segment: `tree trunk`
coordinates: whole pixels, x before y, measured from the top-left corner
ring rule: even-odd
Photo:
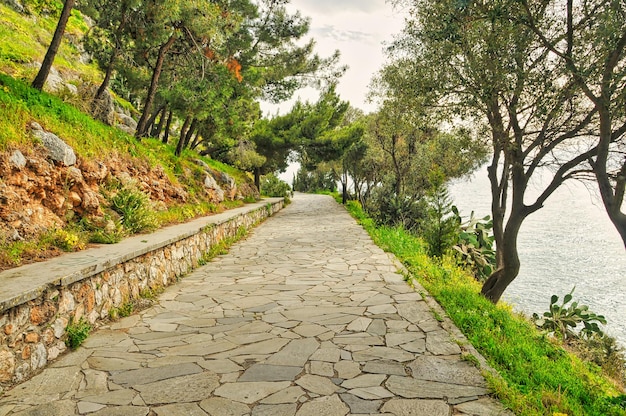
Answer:
[[[162,143],[167,144],[169,139],[170,130],[172,121],[173,121],[173,111],[171,110],[170,109],[167,119],[164,136],[162,140]]]
[[[155,129],[155,125],[156,119],[160,113],[164,110],[165,106],[165,104],[163,104],[155,110],[149,118],[146,124],[146,131],[150,131],[150,137],[154,137],[152,133]]]
[[[191,122],[191,116],[187,116],[181,128],[181,131],[178,143],[176,148],[175,153],[176,156],[180,156],[185,145],[186,134],[187,130],[188,129]]]
[[[119,53],[116,47],[111,56],[106,70],[104,79],[98,89],[94,98],[95,101],[101,100],[110,83],[110,79],[111,79],[115,61],[116,61],[117,55]]]
[[[39,71],[32,83],[32,87],[41,91],[45,83],[62,40],[66,25],[71,13],[75,0],[66,0],[63,7],[60,17],[51,42],[48,49]]]
[[[194,150],[199,146],[202,141],[202,139],[200,135],[200,130],[197,130],[195,134],[195,137],[191,143],[189,147],[190,149]]]
[[[197,118],[193,118],[191,125],[188,130],[185,136],[185,140],[183,149],[188,148],[194,133],[196,131],[198,123],[198,119]]]
[[[152,137],[159,138],[163,130],[167,117],[167,105],[164,105],[161,109],[160,114],[159,123],[155,125],[151,133]]]
[[[156,93],[158,87],[158,83],[163,67],[166,54],[176,40],[176,33],[173,33],[165,44],[160,47],[155,67],[153,73],[144,108],[142,115],[138,123],[136,131],[136,138],[139,139],[146,136],[147,132],[147,122]]]
[[[108,87],[111,79],[114,68],[115,63],[120,53],[122,48],[121,43],[119,40],[120,36],[126,25],[126,14],[128,7],[127,1],[122,3],[121,17],[120,22],[116,31],[114,35],[115,39],[115,47],[110,57],[108,65],[106,70],[104,79],[95,95],[95,101],[100,100]]]
[[[514,212],[508,219],[506,228],[503,234],[503,239],[499,248],[502,253],[502,263],[498,265],[498,269],[488,278],[483,285],[481,292],[488,300],[495,304],[499,301],[506,288],[512,283],[519,273],[520,267],[520,263],[517,246],[517,241],[520,228],[522,223],[526,216],[525,214],[518,212]]]
[[[622,211],[622,206],[624,202],[626,183],[626,160],[617,176],[614,189],[611,180],[611,176],[607,169],[607,165],[609,161],[610,146],[612,141],[613,127],[609,109],[603,104],[596,105],[600,119],[600,137],[598,147],[598,155],[596,161],[592,165],[606,212],[620,235],[626,249],[626,216]]]
[[[256,187],[259,192],[261,191],[260,181],[261,173],[261,169],[258,167],[257,166],[254,170],[254,182]]]

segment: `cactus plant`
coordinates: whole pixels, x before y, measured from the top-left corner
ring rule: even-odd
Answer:
[[[598,324],[606,324],[606,320],[604,316],[596,314],[590,311],[588,305],[580,305],[576,301],[567,306],[567,304],[573,300],[574,287],[569,294],[565,295],[561,304],[557,304],[559,298],[556,294],[551,297],[549,311],[543,313],[543,318],[533,313],[533,320],[537,326],[547,331],[552,333],[563,340],[570,338],[577,338],[580,336],[589,337],[595,334],[602,336],[603,332]],[[582,323],[583,327],[578,334],[575,330],[577,326]]]

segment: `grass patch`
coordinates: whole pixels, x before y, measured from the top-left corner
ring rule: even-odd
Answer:
[[[414,278],[429,291],[472,344],[487,360],[490,365],[500,374],[501,378],[486,374],[487,380],[499,399],[518,415],[553,415],[559,413],[569,415],[597,415],[616,416],[626,414],[623,395],[610,380],[603,376],[598,366],[583,361],[564,350],[561,344],[538,331],[528,319],[512,312],[510,307],[505,304],[493,305],[480,294],[480,285],[466,272],[458,268],[452,258],[444,258],[440,261],[427,257],[425,242],[400,228],[378,227],[363,212],[358,203],[350,202],[346,209],[364,226],[378,246],[397,256],[410,272],[410,278]]]
[[[66,345],[73,350],[77,349],[86,339],[92,329],[92,326],[82,316],[79,321],[75,322],[73,318],[71,318],[66,328]]]
[[[232,245],[241,240],[247,236],[249,231],[245,226],[240,226],[234,236],[225,238],[217,244],[211,246],[209,250],[203,255],[199,262],[201,266],[207,264],[214,258],[220,255],[228,254],[228,251]]]
[[[58,21],[58,13],[49,14],[36,12],[27,16],[20,14],[7,5],[0,3],[0,40],[0,71],[21,79],[32,80],[37,72],[37,67],[28,64],[41,61],[47,50]],[[89,30],[79,10],[74,9],[66,27],[65,36],[54,62],[54,67],[60,71],[74,74],[85,80],[98,82],[102,77],[96,65],[89,63],[82,63],[79,58],[80,52],[75,43]]]
[[[109,311],[109,318],[114,321],[116,321],[122,318],[127,317],[132,315],[134,311],[134,304],[132,301],[128,301],[118,307],[112,307]]]

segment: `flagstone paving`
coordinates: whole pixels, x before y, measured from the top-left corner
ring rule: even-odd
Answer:
[[[191,273],[178,284],[166,289],[155,306],[103,328],[90,336],[82,347],[57,361],[37,376],[7,392],[0,400],[0,416],[13,415],[174,416],[178,415],[259,416],[434,415],[510,415],[493,399],[479,370],[461,358],[461,347],[435,318],[423,297],[403,281],[390,257],[374,245],[363,229],[328,196],[296,195],[292,204],[257,228],[249,238],[233,247],[230,253]]]

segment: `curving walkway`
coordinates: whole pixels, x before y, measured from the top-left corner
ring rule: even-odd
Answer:
[[[97,331],[76,351],[65,356],[33,378],[0,397],[0,416],[17,415],[172,416],[176,415],[265,416],[426,415],[431,416],[508,414],[492,399],[478,370],[462,359],[460,347],[433,316],[427,303],[398,275],[393,261],[372,242],[364,230],[328,196],[297,195],[291,205],[262,224],[244,241],[233,247],[229,253],[190,274],[178,284],[166,289],[155,306]]]

